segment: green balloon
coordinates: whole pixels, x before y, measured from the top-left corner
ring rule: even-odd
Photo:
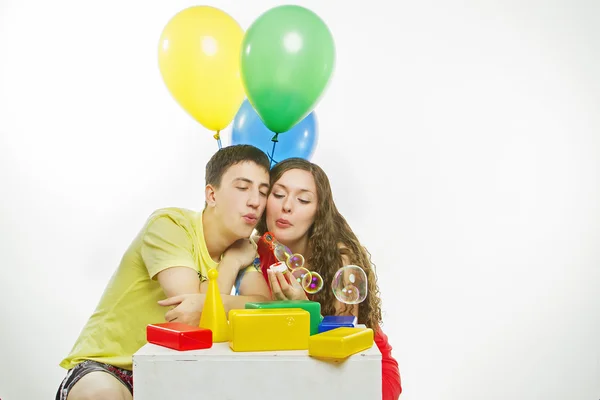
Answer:
[[[314,108],[323,94],[333,72],[335,61],[335,47],[332,35],[323,20],[313,12],[303,7],[292,5],[285,5],[270,9],[259,17],[248,29],[243,40],[241,59],[241,76],[247,97],[267,128],[276,133],[286,132],[308,115]]]

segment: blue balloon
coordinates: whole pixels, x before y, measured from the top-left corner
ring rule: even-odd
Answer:
[[[257,113],[246,98],[234,118],[231,137],[231,145],[244,144],[252,145],[260,149],[272,158],[273,163],[279,162],[285,159],[295,157],[303,158],[309,161],[314,153],[318,138],[318,128],[316,118],[314,111],[294,126],[289,131],[278,134],[273,153],[274,142],[272,140],[275,134],[266,127]]]

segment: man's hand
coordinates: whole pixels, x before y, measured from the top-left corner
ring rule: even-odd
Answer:
[[[257,256],[257,246],[250,239],[246,238],[244,239],[240,239],[235,242],[225,251],[224,255],[224,259],[233,259],[239,267],[240,270],[252,264]]]
[[[223,257],[219,264],[218,269],[219,275],[217,280],[220,293],[224,295],[231,293],[237,277],[242,270],[252,265],[257,255],[256,250],[256,245],[248,239],[239,239],[227,248],[223,255]],[[200,292],[206,292],[208,289],[208,281],[203,281],[200,285]]]
[[[175,306],[174,308],[168,311],[165,315],[165,320],[168,322],[178,322],[197,327],[199,325],[201,313],[205,302],[205,294],[185,294],[168,298],[164,300],[161,300],[157,303],[162,306]]]

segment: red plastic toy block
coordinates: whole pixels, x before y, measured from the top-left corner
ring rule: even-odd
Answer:
[[[190,350],[211,348],[213,343],[211,330],[192,326],[181,323],[171,322],[172,323],[149,324],[146,329],[148,342],[154,344],[181,351]]]

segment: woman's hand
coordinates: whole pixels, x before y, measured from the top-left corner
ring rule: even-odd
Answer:
[[[271,270],[268,270],[269,283],[272,291],[273,298],[276,300],[308,300],[305,292],[300,283],[296,280],[292,274],[287,271],[283,272],[275,272]]]

